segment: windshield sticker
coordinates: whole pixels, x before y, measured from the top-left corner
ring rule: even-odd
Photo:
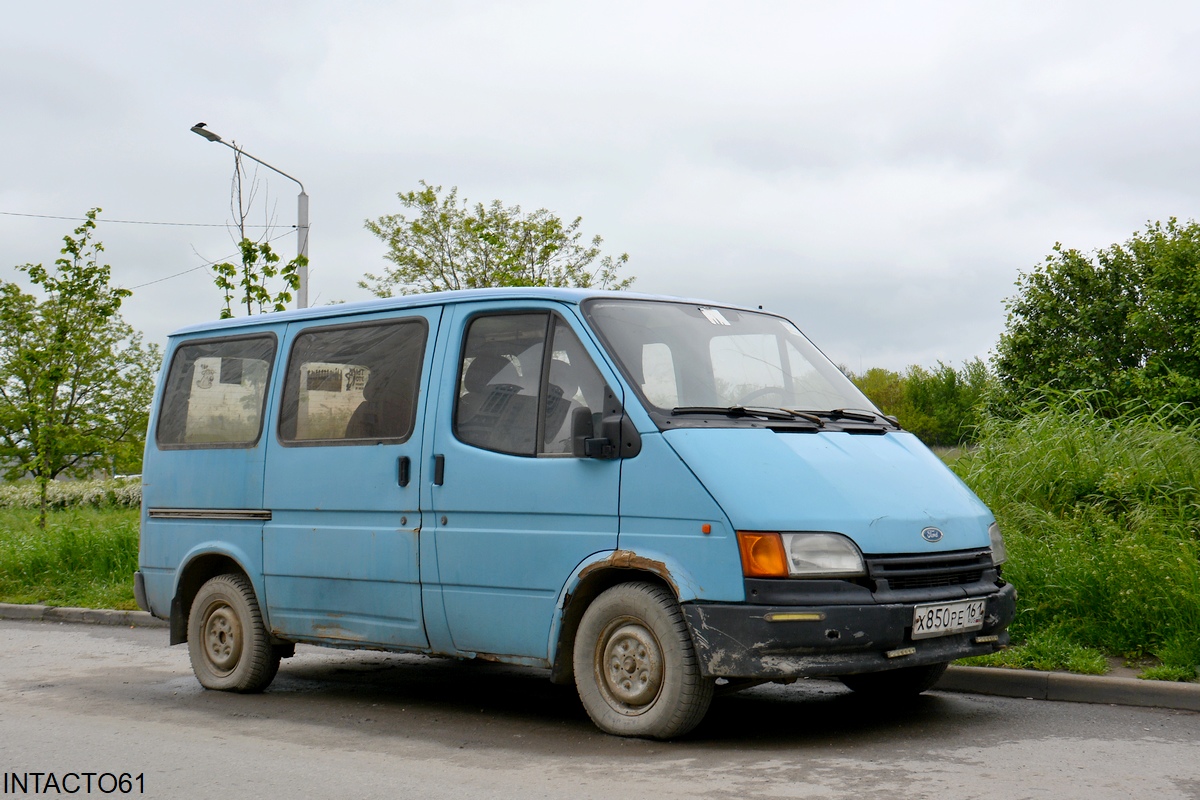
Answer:
[[[730,326],[730,324],[718,309],[713,308],[701,307],[700,310],[709,321],[715,325]]]

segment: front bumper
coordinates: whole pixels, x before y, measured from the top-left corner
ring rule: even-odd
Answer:
[[[959,658],[991,653],[1008,643],[1007,627],[1015,615],[1015,587],[1008,584],[981,598],[987,600],[982,630],[927,639],[912,640],[911,627],[915,602],[872,604],[803,605],[687,604],[683,607],[703,673],[710,677],[767,679],[847,675],[952,661]],[[821,617],[810,621],[767,621],[766,616],[772,612],[792,614],[810,612]],[[896,651],[914,651],[898,655]]]

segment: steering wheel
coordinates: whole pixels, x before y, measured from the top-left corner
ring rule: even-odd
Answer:
[[[781,402],[783,400],[785,392],[784,388],[780,386],[769,386],[754,390],[744,395],[737,400],[737,404],[743,406],[752,404],[756,400],[772,394],[777,394]]]

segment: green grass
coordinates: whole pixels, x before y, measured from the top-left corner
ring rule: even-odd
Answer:
[[[994,664],[1088,671],[1109,655],[1138,660],[1150,656],[1158,662],[1145,676],[1176,680],[1193,680],[1200,660],[1200,426],[1172,427],[1164,416],[1144,415],[1105,420],[1084,408],[1062,407],[1011,421],[992,420],[985,423],[979,446],[955,461],[953,467],[996,513],[1010,554],[1003,575],[1018,587],[1018,615],[1010,630],[1019,647],[987,658]]]
[[[1100,675],[1108,672],[1108,664],[1104,654],[1097,650],[1075,644],[1069,637],[1052,630],[1032,633],[1024,643],[990,655],[963,659],[959,663],[974,666],[987,666],[1048,671],[1052,670],[1067,671],[1081,674]]]
[[[1146,668],[1139,677],[1149,680],[1182,681],[1194,681],[1197,677],[1199,670],[1195,667],[1181,667],[1161,665]]]
[[[0,602],[100,608],[136,609],[132,587],[138,559],[138,510],[126,508],[106,509],[76,508],[51,511],[46,532],[37,528],[37,511],[26,509],[0,509]]]

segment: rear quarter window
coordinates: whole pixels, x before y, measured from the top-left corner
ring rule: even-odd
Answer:
[[[266,395],[276,351],[275,335],[188,341],[176,348],[165,382],[156,430],[156,442],[161,449],[232,447],[253,447],[261,436]]]

